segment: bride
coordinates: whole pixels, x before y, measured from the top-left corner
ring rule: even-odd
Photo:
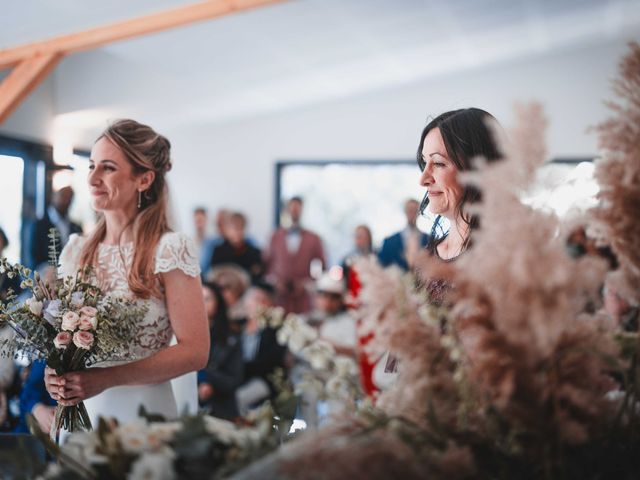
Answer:
[[[62,275],[69,275],[90,264],[94,280],[106,293],[121,297],[125,296],[146,302],[148,309],[137,329],[137,334],[126,358],[111,359],[86,370],[56,376],[54,370],[46,369],[45,382],[47,390],[59,404],[69,407],[84,401],[94,427],[99,416],[116,418],[120,422],[127,422],[137,418],[139,408],[142,404],[148,412],[161,414],[168,418],[175,418],[178,412],[170,380],[183,374],[204,368],[209,354],[209,335],[201,291],[198,261],[192,241],[183,234],[170,231],[167,219],[165,176],[171,167],[169,141],[149,127],[132,120],[120,120],[106,129],[93,146],[88,180],[94,209],[101,214],[97,227],[89,237],[72,236],[60,257]],[[170,340],[174,334],[177,341],[170,347]]]

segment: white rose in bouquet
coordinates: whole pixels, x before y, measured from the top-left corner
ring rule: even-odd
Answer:
[[[176,433],[182,429],[182,422],[157,422],[155,423],[151,423],[148,427],[149,435],[158,438],[162,442],[167,442],[171,441],[174,437]]]
[[[150,451],[152,450],[152,446],[149,442],[148,428],[145,420],[139,419],[137,420],[118,427],[115,433],[124,451],[128,453],[137,454]]]
[[[35,297],[32,297],[26,301],[30,311],[35,315],[40,316],[43,310],[43,304],[42,302],[37,300]]]
[[[63,314],[61,328],[68,331],[74,331],[79,324],[80,318],[78,314],[72,311],[68,311]]]
[[[229,445],[237,442],[236,426],[232,422],[225,420],[210,416],[206,416],[204,419],[207,432],[217,437],[221,443]]]
[[[334,361],[336,374],[343,377],[354,376],[359,374],[358,367],[353,359],[343,355],[339,355],[341,356],[336,357]]]
[[[173,456],[161,453],[143,453],[133,464],[130,472],[127,478],[130,480],[145,480],[149,479],[160,480],[173,480],[177,478],[173,466]]]
[[[313,343],[302,350],[302,355],[311,365],[314,370],[326,370],[335,354],[335,350],[331,344],[323,340],[318,340]]]

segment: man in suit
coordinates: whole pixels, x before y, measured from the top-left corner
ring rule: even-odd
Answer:
[[[268,278],[276,287],[276,303],[284,308],[287,312],[302,313],[308,312],[311,307],[310,291],[312,290],[313,280],[311,276],[311,266],[314,261],[318,262],[318,267],[320,271],[324,270],[326,262],[321,239],[317,234],[301,227],[300,221],[302,213],[303,203],[301,197],[292,197],[287,204],[287,211],[290,221],[289,228],[279,228],[272,236],[265,257],[265,261]]]
[[[74,193],[71,187],[67,186],[53,193],[51,203],[42,218],[33,224],[30,233],[29,240],[27,266],[33,269],[37,269],[41,265],[49,260],[49,232],[51,228],[55,228],[59,235],[59,247],[57,251],[58,256],[72,233],[81,233],[82,229],[79,225],[71,221],[68,216],[69,209],[72,201]]]
[[[405,202],[404,211],[407,221],[407,225],[403,230],[392,235],[384,239],[382,247],[378,255],[380,263],[384,266],[396,265],[405,270],[409,269],[413,260],[420,249],[424,248],[428,243],[430,237],[426,234],[421,232],[417,229],[416,222],[419,212],[419,204],[415,199],[410,199]]]
[[[286,347],[279,344],[276,335],[276,330],[269,326],[260,326],[259,317],[263,309],[273,307],[273,287],[264,283],[260,283],[248,290],[245,296],[245,303],[247,314],[247,319],[242,336],[242,345],[244,364],[244,383],[236,391],[236,401],[240,415],[245,415],[251,407],[268,398],[275,392],[270,376],[279,368],[285,369]]]

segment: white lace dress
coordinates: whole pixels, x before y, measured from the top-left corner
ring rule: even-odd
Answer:
[[[123,424],[138,418],[139,405],[143,405],[148,412],[161,414],[168,418],[176,418],[178,411],[171,381],[158,384],[137,386],[120,386],[108,389],[84,402],[95,429],[99,417],[113,417]],[[139,325],[138,333],[125,358],[111,359],[95,366],[106,366],[124,363],[147,357],[169,345],[173,334],[163,294],[161,298],[152,298],[148,300],[138,300],[147,304],[148,310]],[[121,246],[100,244],[97,263],[93,271],[93,279],[104,292],[119,297],[135,298],[128,286],[127,273],[133,261],[133,242]],[[199,275],[200,271],[195,245],[191,239],[182,233],[169,232],[163,235],[157,247],[155,258],[155,273],[159,274],[178,269],[193,277]],[[60,276],[74,275],[78,269],[81,251],[86,239],[77,235],[72,235],[60,257]]]

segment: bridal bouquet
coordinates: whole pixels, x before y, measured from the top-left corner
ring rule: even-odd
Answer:
[[[97,362],[126,355],[134,337],[137,320],[145,314],[145,308],[130,300],[109,296],[87,280],[90,276],[89,268],[78,272],[73,276],[45,280],[39,275],[20,265],[11,265],[4,257],[0,261],[0,272],[11,278],[16,277],[23,279],[20,287],[32,295],[23,302],[13,294],[9,295],[4,303],[0,303],[0,326],[7,324],[17,333],[12,340],[2,345],[4,354],[18,352],[36,358],[45,359],[49,367],[55,370],[58,376],[68,372],[82,370]],[[84,404],[80,403],[74,407],[57,406],[51,432],[52,439],[61,427],[70,432],[91,429],[91,422]],[[55,246],[56,238],[52,233],[51,240]],[[57,260],[54,255],[52,263],[55,267]]]

